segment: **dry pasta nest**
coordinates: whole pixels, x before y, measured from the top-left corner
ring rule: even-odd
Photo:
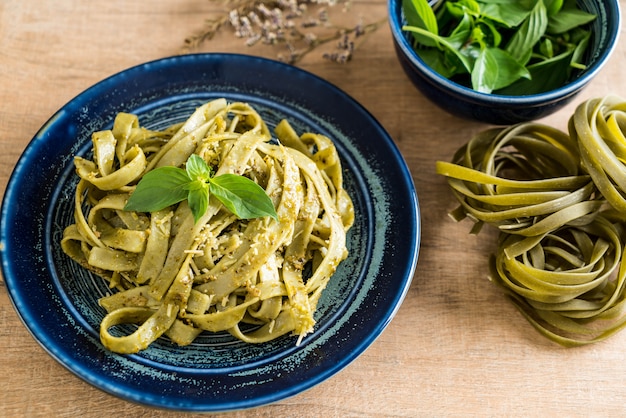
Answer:
[[[490,279],[500,285],[528,321],[543,335],[564,346],[578,346],[603,340],[626,326],[624,278],[625,274],[626,176],[626,100],[612,96],[589,100],[579,105],[569,120],[567,133],[543,124],[528,122],[504,128],[489,129],[475,136],[455,154],[451,162],[437,162],[437,172],[445,176],[454,195],[461,205],[450,214],[457,222],[467,217],[473,221],[472,233],[478,233],[484,224],[495,226],[500,232],[498,250],[491,258]]]

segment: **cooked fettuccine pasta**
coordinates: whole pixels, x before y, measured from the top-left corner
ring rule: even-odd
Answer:
[[[217,99],[201,106],[183,123],[156,132],[140,126],[137,115],[118,113],[112,129],[93,133],[93,160],[75,156],[76,172],[80,178],[75,192],[75,223],[65,229],[62,244],[63,251],[75,261],[106,279],[113,291],[98,302],[108,312],[101,323],[100,336],[104,346],[117,353],[134,353],[144,349],[164,334],[178,345],[189,345],[200,333],[226,331],[244,342],[261,343],[289,333],[298,336],[297,343],[315,327],[314,313],[321,294],[339,263],[347,257],[346,234],[354,219],[352,201],[343,187],[341,162],[331,139],[319,134],[305,133],[299,136],[285,119],[276,126],[273,137],[261,116],[248,104]],[[153,213],[127,212],[124,207],[141,178],[155,168],[166,166],[182,167],[192,153],[202,157],[217,175],[228,173],[246,176],[264,188],[276,208],[278,221],[268,217],[240,220],[213,197],[206,212],[196,223],[186,200]],[[132,323],[139,326],[124,335],[115,326]]]

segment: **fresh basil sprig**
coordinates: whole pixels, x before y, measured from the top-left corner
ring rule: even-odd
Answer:
[[[534,94],[560,87],[570,78],[573,69],[585,69],[582,60],[590,38],[590,31],[583,26],[596,19],[595,15],[581,10],[575,0],[526,0],[514,1],[492,0],[444,0],[435,11],[429,5],[427,0],[402,0],[402,7],[406,23],[402,30],[412,33],[415,51],[429,66],[442,75],[481,92],[514,95]]]
[[[243,176],[232,174],[224,174],[217,176],[213,176],[212,170],[200,156],[193,153],[186,162],[185,169],[169,166],[160,167],[146,173],[137,185],[125,206],[123,210],[143,212],[154,212],[180,202],[186,199],[196,222],[206,213],[210,195],[214,196],[229,210],[241,219],[249,219],[267,216],[278,219],[273,203],[263,189],[257,183]]]

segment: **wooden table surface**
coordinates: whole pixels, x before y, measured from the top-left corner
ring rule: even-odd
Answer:
[[[330,9],[331,20],[353,28],[357,23],[383,22],[377,30],[364,37],[348,63],[338,64],[322,57],[336,48],[334,42],[310,53],[294,65],[327,79],[356,99],[375,116],[395,140],[412,173],[420,201],[422,228],[420,258],[410,291],[395,318],[373,345],[341,372],[309,390],[275,404],[223,416],[290,416],[294,417],[514,415],[547,416],[618,416],[626,412],[626,331],[596,345],[572,349],[559,347],[538,334],[487,279],[487,262],[494,234],[468,235],[470,224],[453,222],[446,212],[456,206],[444,180],[433,172],[436,160],[449,160],[455,150],[487,125],[459,119],[431,105],[409,82],[394,55],[384,0],[354,0],[348,13],[339,6]],[[3,194],[13,167],[30,140],[51,115],[72,98],[99,80],[136,64],[185,52],[183,40],[203,29],[205,19],[222,15],[226,9],[221,3],[208,0],[91,1],[71,0],[3,0],[0,4],[0,185]],[[18,317],[1,282],[0,295],[0,417],[33,416],[131,416],[170,417],[178,414],[129,403],[102,392],[79,379],[50,357],[31,336]],[[563,130],[576,105],[585,99],[613,93],[626,96],[626,49],[623,41],[595,81],[568,107],[542,121]],[[260,45],[249,48],[226,27],[210,41],[199,44],[197,52],[235,52],[278,58],[279,49]]]

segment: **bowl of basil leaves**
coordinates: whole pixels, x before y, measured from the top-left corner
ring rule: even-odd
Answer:
[[[448,112],[458,116],[492,124],[505,125],[537,119],[554,112],[570,102],[598,73],[611,56],[617,44],[621,27],[619,0],[525,0],[515,1],[491,0],[388,0],[389,22],[397,55],[406,74],[416,87],[430,100]]]

